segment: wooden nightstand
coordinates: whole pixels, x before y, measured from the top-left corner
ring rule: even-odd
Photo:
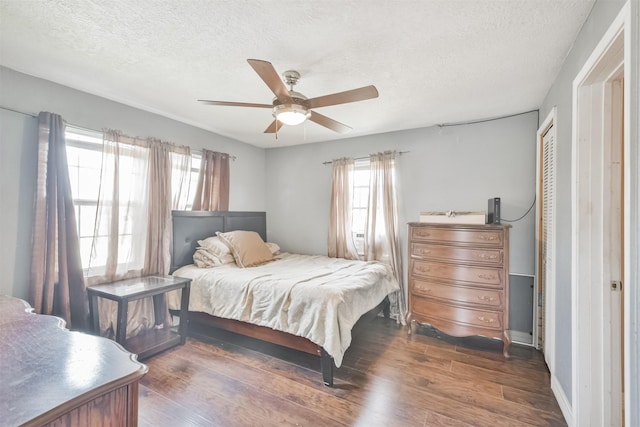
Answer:
[[[114,301],[118,304],[117,315],[116,341],[131,352],[138,354],[138,359],[144,359],[174,346],[185,343],[188,318],[189,297],[191,280],[169,276],[145,276],[137,278],[130,279],[88,287],[90,316],[94,333],[99,333],[100,329],[98,302],[98,297],[109,299]],[[155,305],[159,306],[163,294],[177,289],[182,289],[181,299],[180,322],[176,332],[175,328],[151,329],[127,340],[126,336],[128,307],[129,302],[146,297],[153,296]]]

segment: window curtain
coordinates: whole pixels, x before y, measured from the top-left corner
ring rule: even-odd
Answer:
[[[328,242],[328,256],[333,257],[351,259],[359,259],[351,231],[352,221],[353,178],[355,163],[353,159],[341,158],[332,161],[332,186],[330,208],[330,216]]]
[[[169,273],[170,263],[170,248],[172,232],[171,221],[171,210],[184,209],[186,205],[186,199],[184,194],[188,194],[189,175],[191,167],[191,157],[189,147],[181,147],[155,140],[149,140],[149,151],[148,197],[147,234],[143,274],[158,274],[165,275]]]
[[[221,211],[227,211],[229,208],[229,155],[225,153],[221,153],[204,149],[203,148],[202,153],[201,167],[195,197],[192,210]]]
[[[88,325],[88,301],[82,269],[74,208],[67,162],[65,136],[65,125],[60,115],[45,112],[41,112],[38,117],[38,151],[37,186],[34,203],[35,210],[32,240],[32,256],[30,292],[30,303],[37,313],[55,315],[65,319],[68,328],[79,329],[86,329]]]
[[[184,195],[188,190],[188,177],[191,165],[189,149],[151,139],[128,138],[116,130],[106,130],[103,134],[103,150],[100,189],[91,255],[87,274],[90,285],[150,274],[167,274],[170,264],[171,209],[185,209],[185,205],[180,206],[180,201],[187,201]],[[154,326],[156,320],[160,323],[165,317],[165,307],[154,307],[152,298],[146,298],[130,303],[127,336],[131,337]],[[108,336],[114,333],[116,306],[112,301],[99,299],[101,333]]]
[[[147,181],[149,162],[148,146],[144,140],[134,139],[123,136],[119,131],[108,130],[103,133],[103,147],[100,186],[93,242],[87,275],[90,284],[109,282],[141,275],[144,267],[147,238],[148,203],[148,188]]]
[[[391,303],[391,316],[404,326],[406,322],[406,315],[407,311],[404,294],[402,261],[399,242],[397,204],[395,177],[395,152],[370,154],[370,171],[369,200],[364,242],[365,260],[379,260],[390,265],[401,289],[388,297]]]
[[[171,210],[185,207],[179,205],[179,201],[184,199],[181,194],[188,191],[188,180],[191,167],[190,149],[186,147],[178,147],[155,140],[149,140],[148,204],[147,237],[144,267],[142,271],[143,275],[156,274],[165,275],[169,273],[170,265],[170,248],[172,232],[171,215]],[[161,295],[158,306],[154,305],[154,316],[156,328],[171,322],[167,311],[166,296]],[[176,190],[172,191],[174,182]]]

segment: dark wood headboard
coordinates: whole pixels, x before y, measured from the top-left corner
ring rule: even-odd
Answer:
[[[215,235],[217,231],[224,232],[238,230],[256,231],[261,236],[263,240],[267,242],[266,229],[266,212],[229,212],[207,211],[172,211],[173,236],[171,247],[171,273],[183,266],[193,263],[193,258],[197,245],[197,241]]]

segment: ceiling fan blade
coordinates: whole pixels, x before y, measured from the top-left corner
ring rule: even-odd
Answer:
[[[268,108],[273,108],[273,105],[269,104],[248,103],[234,102],[219,101],[209,100],[198,100],[198,101],[208,105],[229,106],[247,107]]]
[[[365,87],[332,94],[309,99],[306,102],[309,108],[316,108],[347,103],[360,101],[378,97],[378,92],[375,86],[371,85]]]
[[[353,129],[348,126],[334,120],[328,117],[312,111],[309,120],[310,120],[320,125],[339,133],[346,133]]]
[[[277,120],[274,120],[264,132],[265,133],[276,133],[276,127],[279,132],[283,127],[285,125],[281,122]]]
[[[289,92],[278,74],[271,63],[267,61],[254,59],[248,59],[247,61],[256,72],[276,96],[279,101],[284,104],[287,104],[292,102]]]

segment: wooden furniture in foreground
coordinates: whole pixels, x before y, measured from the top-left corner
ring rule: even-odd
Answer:
[[[147,367],[136,360],[136,356],[126,351],[119,345],[110,340],[64,329],[64,321],[56,317],[34,314],[28,304],[16,298],[0,295],[0,340],[2,347],[0,354],[0,424],[10,426],[107,426],[136,426],[138,414],[138,382],[147,371]]]
[[[445,333],[456,337],[479,335],[503,340],[503,354],[507,358],[511,340],[509,330],[509,225],[500,225],[409,223],[409,300],[411,328],[415,333],[415,322],[430,324]]]
[[[183,266],[193,264],[193,255],[198,245],[197,241],[215,235],[216,231],[225,232],[237,230],[247,230],[257,232],[266,242],[266,212],[184,211],[172,211],[173,231],[171,265],[171,273]],[[189,312],[189,319],[190,323],[198,323],[237,333],[311,354],[321,356],[321,368],[324,385],[333,386],[333,374],[334,360],[322,347],[303,337],[296,336],[269,328],[235,320],[219,318],[205,313],[197,312]],[[389,301],[387,297],[377,307],[362,316],[353,329],[352,335],[364,325],[382,311],[389,318]]]
[[[188,320],[188,309],[190,289],[190,280],[168,276],[144,276],[115,282],[88,287],[89,305],[93,331],[99,334],[100,328],[98,304],[98,297],[109,299],[114,301],[118,304],[117,313],[116,341],[132,352],[137,354],[140,359],[146,358],[179,344],[184,345],[186,338],[186,331]],[[126,337],[128,310],[128,302],[150,296],[153,297],[155,307],[164,307],[161,297],[166,293],[178,289],[182,289],[181,298],[180,322],[176,333],[175,328],[164,327],[157,329],[151,329],[128,339]],[[156,318],[156,325],[164,322],[158,322]],[[165,312],[164,309],[158,311]]]

